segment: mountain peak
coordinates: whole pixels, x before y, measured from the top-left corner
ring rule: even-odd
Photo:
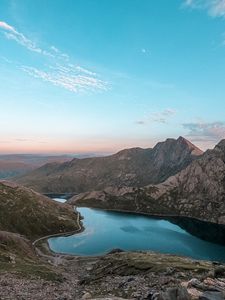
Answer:
[[[181,150],[188,149],[191,153],[192,155],[197,156],[203,154],[203,151],[193,144],[188,140],[181,136],[180,137],[176,139],[172,138],[165,139],[167,140],[163,142],[160,142],[156,145],[154,149],[156,150],[163,149],[167,151],[169,148],[173,149],[173,151],[177,148]]]
[[[180,137],[176,140],[178,143],[186,145],[191,150],[193,155],[199,155],[203,154],[203,151],[188,140],[185,138],[181,136],[178,136]]]
[[[222,139],[215,147],[215,149],[219,149],[223,151],[224,153],[225,151],[225,139]]]

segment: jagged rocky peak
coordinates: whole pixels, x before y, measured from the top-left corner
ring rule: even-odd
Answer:
[[[157,150],[163,149],[167,149],[166,150],[171,148],[171,150],[176,148],[178,149],[182,148],[185,149],[190,150],[193,155],[199,155],[203,154],[203,151],[193,144],[188,140],[181,136],[177,139],[171,138],[166,139],[166,141],[164,142],[160,142],[153,148]]]
[[[225,139],[223,139],[215,146],[215,150],[216,149],[222,150],[225,154]]]
[[[157,164],[158,165],[166,161],[170,161],[171,163],[175,163],[179,162],[180,163],[183,161],[190,161],[198,156],[202,155],[203,151],[198,148],[189,141],[182,137],[177,138],[179,139],[168,138],[165,142],[159,142],[153,149],[155,160]]]
[[[178,144],[181,144],[189,148],[191,151],[193,155],[202,155],[203,153],[203,151],[195,145],[188,140],[181,136],[176,140]]]

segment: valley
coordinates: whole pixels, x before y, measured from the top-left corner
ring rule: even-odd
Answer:
[[[209,294],[223,299],[225,291],[224,241],[225,233],[223,218],[224,213],[223,190],[223,174],[225,149],[223,140],[212,150],[203,153],[183,138],[175,140],[170,139],[158,144],[153,150],[125,150],[114,155],[112,165],[119,165],[110,173],[113,177],[108,178],[105,173],[112,157],[80,159],[77,164],[77,160],[60,164],[48,164],[20,178],[15,178],[14,182],[4,181],[0,182],[0,228],[1,232],[0,257],[1,266],[0,279],[0,293],[3,299],[9,298],[19,290],[21,285],[27,285],[26,299],[34,299],[31,294],[36,293],[35,300],[42,299],[44,294],[50,299],[141,299],[174,299],[172,294],[180,295],[180,299],[198,299]],[[86,172],[88,165],[91,169],[94,164],[103,170],[97,175],[101,186],[107,186],[102,190],[94,190],[94,182],[90,186],[94,171]],[[74,170],[77,175],[82,165],[82,177],[70,177],[69,186],[65,185],[67,169]],[[38,191],[42,185],[39,180],[40,174],[48,177],[49,188],[42,189],[47,196],[42,195]],[[25,185],[34,187],[38,184],[37,191],[21,185],[20,181],[26,181]],[[117,177],[121,167],[121,186],[117,186]],[[136,176],[126,177],[127,172],[132,172]],[[209,189],[204,195],[205,183]],[[56,174],[62,176],[55,182]],[[84,188],[92,190],[80,193]],[[78,179],[84,186],[77,185]],[[179,150],[183,158],[179,160]],[[211,208],[205,209],[210,203]],[[13,288],[9,288],[12,281]],[[192,189],[189,194],[190,185]]]

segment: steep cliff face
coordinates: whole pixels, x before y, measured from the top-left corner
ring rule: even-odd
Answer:
[[[48,164],[18,179],[17,182],[41,192],[73,192],[77,193],[103,189],[109,186],[115,187],[130,186],[141,187],[150,184],[154,184],[162,182],[170,176],[175,174],[185,167],[202,154],[202,151],[185,139],[181,137],[177,139],[168,139],[164,142],[159,143],[152,149],[147,149],[135,148],[123,150],[111,156],[95,158],[77,159],[61,164]]]
[[[116,188],[106,189],[103,191],[81,194],[72,198],[69,202],[74,203],[96,207],[121,209],[147,213],[151,214],[170,215],[176,215],[192,217],[216,223],[225,224],[225,140],[222,140],[213,150],[209,150],[198,159],[194,161],[184,169],[174,176],[169,177],[166,181],[157,185],[148,185],[142,188]]]
[[[223,140],[212,150],[208,150],[200,159],[193,162],[185,169],[180,172],[176,175],[167,179],[165,182],[156,186],[157,190],[152,193],[152,187],[146,187],[145,191],[149,196],[154,198],[161,204],[166,206],[173,211],[182,215],[192,216],[211,221],[225,224],[225,140]]]

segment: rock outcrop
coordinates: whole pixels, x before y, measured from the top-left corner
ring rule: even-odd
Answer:
[[[170,176],[174,175],[185,167],[202,154],[202,151],[185,139],[180,136],[177,140],[173,139],[168,139],[164,142],[159,143],[152,149],[134,148],[123,150],[113,155],[105,157],[100,157],[80,159],[73,159],[72,161],[59,164],[47,164],[40,168],[20,178],[16,179],[16,181],[39,192],[47,193],[51,192],[58,193],[68,192],[77,193],[103,189],[109,186],[116,187],[130,186],[141,187],[150,184],[154,184],[162,182]]]

